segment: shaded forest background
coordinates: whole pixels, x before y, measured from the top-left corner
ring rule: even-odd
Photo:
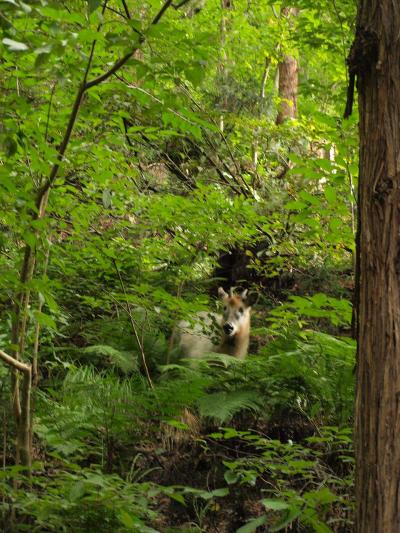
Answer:
[[[16,390],[24,397],[22,379],[5,364],[0,365],[1,424],[0,523],[5,531],[137,531],[250,532],[254,531],[351,532],[353,520],[353,477],[352,422],[355,346],[351,332],[358,156],[357,115],[342,121],[347,87],[346,58],[352,40],[356,7],[352,0],[278,2],[234,0],[185,2],[68,0],[61,2],[8,0],[0,2],[1,55],[0,164],[0,349],[33,367],[28,447],[32,466],[30,480],[14,442],[22,427],[15,410]],[[217,287],[247,287],[254,300],[250,354],[244,362],[213,353],[194,365],[183,359],[174,341],[177,323],[199,311],[216,308]]]

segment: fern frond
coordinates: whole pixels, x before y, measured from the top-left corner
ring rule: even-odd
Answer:
[[[125,373],[127,373],[138,370],[138,363],[136,354],[129,351],[118,350],[112,346],[106,345],[92,345],[82,349],[82,353],[92,356],[96,358],[102,357],[107,359],[110,363],[115,365],[121,370]]]
[[[201,398],[196,402],[201,416],[212,418],[221,423],[224,423],[230,420],[234,415],[243,410],[259,411],[262,407],[260,401],[259,396],[255,391],[237,390],[239,391],[225,392],[218,392],[210,394]]]

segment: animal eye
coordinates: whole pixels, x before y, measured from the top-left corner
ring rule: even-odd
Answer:
[[[242,313],[244,312],[244,308],[242,307],[239,308],[239,313],[243,314]]]
[[[227,306],[225,305],[223,309],[225,313],[227,310]]]

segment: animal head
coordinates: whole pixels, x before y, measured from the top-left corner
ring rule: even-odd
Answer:
[[[239,333],[243,328],[249,326],[250,314],[251,307],[247,305],[247,289],[239,294],[234,294],[233,289],[230,290],[228,295],[221,286],[218,290],[219,295],[222,300],[223,306],[223,314],[222,327],[224,334],[228,337],[233,337]]]

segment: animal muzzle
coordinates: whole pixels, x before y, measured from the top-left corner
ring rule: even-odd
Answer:
[[[227,322],[223,324],[223,330],[226,335],[231,336],[234,332],[234,327],[231,323]]]

